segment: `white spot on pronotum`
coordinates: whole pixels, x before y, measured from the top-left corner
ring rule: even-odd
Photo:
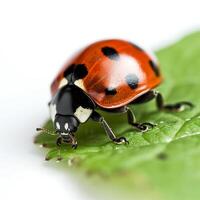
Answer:
[[[60,126],[59,122],[56,122],[56,127],[59,131],[60,130]]]
[[[188,118],[184,121],[190,121],[192,119]]]
[[[87,120],[90,116],[92,112],[92,110],[90,109],[84,108],[81,106],[79,106],[76,110],[74,114],[79,120],[82,124],[83,123],[86,121],[87,121]]]
[[[69,128],[68,123],[65,123],[64,127],[66,131],[67,129],[68,131],[68,126]]]
[[[165,121],[160,121],[160,124],[163,124],[164,122]]]
[[[60,81],[59,86],[59,88],[63,87],[68,84],[68,80],[65,78],[64,78]]]
[[[83,80],[81,79],[77,80],[73,83],[80,88],[85,91],[86,90],[83,84]]]
[[[50,104],[49,108],[50,110],[50,115],[53,122],[54,122],[56,113],[57,113],[56,109],[56,105],[54,104]]]

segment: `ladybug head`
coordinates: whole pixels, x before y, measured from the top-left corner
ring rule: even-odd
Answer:
[[[54,127],[57,133],[62,136],[66,136],[73,133],[77,131],[79,124],[79,122],[74,116],[70,115],[63,115],[57,114],[55,117],[54,123]]]
[[[80,123],[79,122],[74,116],[70,115],[64,115],[56,114],[54,122],[55,133],[50,130],[46,128],[36,128],[36,131],[42,131],[50,135],[55,135],[59,134],[59,136],[61,136],[64,142],[66,142],[72,140],[73,140],[74,134],[77,130]]]

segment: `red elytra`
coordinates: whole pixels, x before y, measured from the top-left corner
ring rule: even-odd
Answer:
[[[154,59],[145,51],[136,45],[126,41],[120,40],[105,40],[94,43],[83,50],[74,58],[66,64],[64,66],[58,74],[53,82],[51,86],[51,92],[52,96],[55,94],[59,87],[60,83],[64,77],[64,72],[69,69],[70,66],[74,66],[79,64],[83,64],[87,69],[88,73],[82,80],[82,88],[93,100],[97,105],[103,108],[107,109],[118,108],[126,105],[140,96],[145,93],[154,88],[161,83],[162,79],[158,65]]]

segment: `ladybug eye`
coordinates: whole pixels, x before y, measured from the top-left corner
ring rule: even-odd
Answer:
[[[66,131],[67,129],[68,131],[68,126],[69,128],[68,123],[65,123],[64,127]]]
[[[57,121],[56,123],[56,127],[59,131],[60,127],[60,125]]]

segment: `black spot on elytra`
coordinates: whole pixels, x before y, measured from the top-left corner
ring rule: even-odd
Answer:
[[[64,72],[64,77],[67,78],[68,78],[69,75],[72,74],[75,66],[75,64],[71,64]]]
[[[75,80],[82,79],[87,76],[88,72],[87,67],[86,68],[85,64],[77,64],[75,67],[74,74]]]
[[[138,85],[139,79],[135,74],[128,74],[125,78],[125,80],[128,85],[131,89],[136,89]]]
[[[159,153],[157,156],[158,159],[162,160],[166,160],[168,157],[166,153]]]
[[[130,43],[132,46],[140,51],[144,51],[142,48],[137,45],[133,43]]]
[[[149,63],[156,76],[159,76],[160,74],[159,68],[158,67],[156,63],[151,60],[149,60]]]
[[[106,95],[115,95],[117,92],[115,88],[111,87],[107,88],[105,90]]]
[[[111,47],[103,47],[101,50],[103,54],[109,58],[110,59],[114,60],[118,60],[119,59],[119,55],[117,51],[115,51],[117,50]]]

